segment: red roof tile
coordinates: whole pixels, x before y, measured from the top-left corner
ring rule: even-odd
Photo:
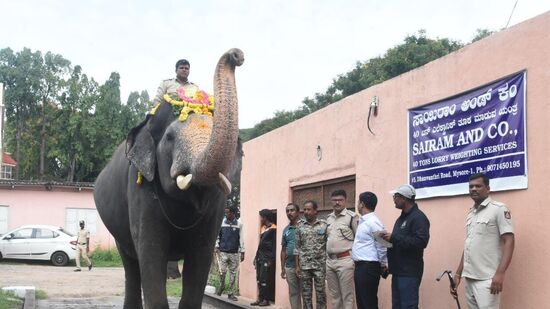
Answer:
[[[2,163],[12,165],[17,165],[17,162],[8,154],[4,152],[2,158]]]

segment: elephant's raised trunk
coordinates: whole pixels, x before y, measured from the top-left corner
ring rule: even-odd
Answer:
[[[234,158],[235,154],[238,136],[238,104],[235,80],[235,67],[241,65],[244,61],[244,55],[242,51],[238,49],[231,49],[222,56],[217,65],[214,77],[214,85],[215,107],[212,134],[206,148],[198,155],[191,168],[191,172],[193,176],[192,182],[198,184],[211,184],[220,181],[220,174],[227,175],[230,165]]]

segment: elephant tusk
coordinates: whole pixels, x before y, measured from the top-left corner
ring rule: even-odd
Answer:
[[[231,193],[232,187],[231,183],[230,182],[222,173],[218,173],[219,178],[220,180],[220,184],[223,190],[227,195]]]
[[[191,183],[192,178],[192,174],[185,175],[187,176],[180,175],[176,178],[176,182],[179,189],[184,190],[188,189]]]

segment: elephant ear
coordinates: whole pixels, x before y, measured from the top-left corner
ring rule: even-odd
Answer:
[[[148,115],[144,121],[130,131],[126,140],[126,156],[130,161],[150,183],[153,180],[155,175],[156,157],[155,153],[156,149],[154,140],[149,130],[146,125],[151,115]]]

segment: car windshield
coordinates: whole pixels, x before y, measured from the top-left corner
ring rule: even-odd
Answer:
[[[70,236],[75,236],[75,235],[68,231],[62,228],[59,228],[58,231],[60,231]]]

